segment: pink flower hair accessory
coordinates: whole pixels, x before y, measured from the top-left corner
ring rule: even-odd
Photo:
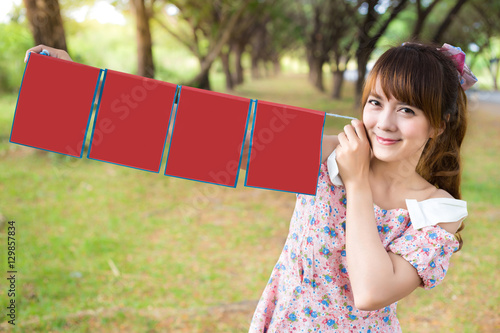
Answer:
[[[449,44],[445,43],[442,47],[437,49],[440,51],[446,56],[451,59],[455,66],[458,72],[460,83],[464,91],[465,91],[474,85],[478,80],[465,63],[465,59],[466,55],[459,47],[455,47]]]

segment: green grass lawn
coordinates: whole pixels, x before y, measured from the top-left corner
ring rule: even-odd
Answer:
[[[0,212],[4,216],[0,231],[1,267],[6,272],[6,220],[16,220],[17,297],[18,313],[16,331],[23,332],[245,332],[258,300],[284,244],[295,201],[294,194],[243,187],[244,173],[240,173],[240,183],[236,189],[183,180],[91,160],[73,158],[8,143],[17,96],[1,96],[0,103]],[[404,332],[492,332],[500,327],[498,311],[500,283],[496,276],[500,252],[497,222],[500,217],[499,159],[500,143],[498,134],[500,114],[482,110],[479,105],[471,113],[469,134],[463,152],[465,163],[463,195],[468,202],[470,216],[466,221],[464,249],[454,256],[445,282],[431,291],[418,290],[399,304],[399,317]],[[359,114],[352,107],[352,87],[347,86],[344,101],[336,102],[311,88],[303,75],[286,75],[247,83],[232,94],[325,111],[353,115]],[[346,122],[328,117],[325,132],[337,133]],[[0,306],[7,307],[7,286],[4,279],[0,291]],[[3,324],[0,328],[8,330],[13,327]]]

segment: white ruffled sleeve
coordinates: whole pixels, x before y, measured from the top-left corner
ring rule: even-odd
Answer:
[[[468,216],[466,201],[449,198],[435,198],[417,202],[419,201],[412,199],[406,199],[406,204],[414,230],[417,230],[427,226],[432,226],[441,223],[447,223],[456,222]]]
[[[391,242],[388,246],[388,250],[399,255],[410,263],[417,271],[422,280],[422,287],[426,289],[431,289],[440,283],[444,278],[448,269],[450,257],[459,248],[459,243],[454,235],[437,225],[439,223],[456,222],[464,218],[468,215],[465,201],[448,198],[434,198],[419,202],[411,199],[406,200],[408,210],[410,217],[411,225],[402,235]]]

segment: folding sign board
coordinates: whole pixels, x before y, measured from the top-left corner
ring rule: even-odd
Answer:
[[[321,160],[321,147],[325,113],[317,111],[267,102],[258,101],[251,136],[251,145],[247,169],[246,186],[263,188],[298,193],[315,195]]]
[[[11,133],[10,142],[59,153],[81,158],[91,111],[93,106],[101,70],[93,67],[42,55],[31,53],[28,59],[19,94]]]
[[[96,117],[94,122],[88,156],[89,158],[126,166],[153,172],[159,172],[177,86],[173,84],[110,70],[105,70],[104,81]]]
[[[251,99],[237,97],[184,86],[181,89],[166,166],[165,175],[228,186],[235,187],[240,166],[243,146],[250,113]]]

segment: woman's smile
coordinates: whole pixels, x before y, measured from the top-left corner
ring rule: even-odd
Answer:
[[[376,136],[377,141],[379,144],[386,145],[392,145],[397,143],[401,141],[400,139],[392,139],[381,137],[377,135]]]

